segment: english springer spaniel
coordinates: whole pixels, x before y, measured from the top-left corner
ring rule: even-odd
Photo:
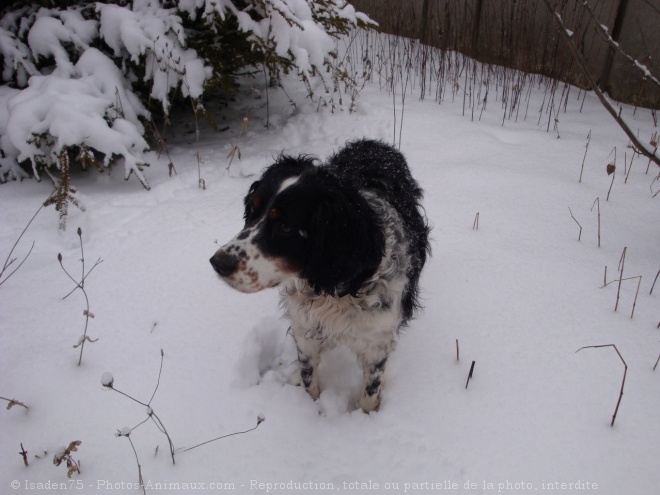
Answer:
[[[388,356],[394,349],[400,328],[406,325],[420,306],[418,302],[418,281],[430,249],[428,240],[429,228],[420,206],[422,191],[411,175],[403,155],[389,145],[373,140],[358,140],[348,144],[320,167],[307,154],[296,157],[281,155],[250,188],[245,198],[245,226],[237,236],[217,251],[210,260],[215,271],[233,288],[246,293],[253,293],[269,287],[280,286],[283,305],[291,321],[291,331],[297,347],[301,380],[310,396],[316,400],[320,394],[317,369],[322,350],[337,344],[345,344],[356,353],[364,374],[364,382],[359,407],[367,413],[380,407],[382,378]]]

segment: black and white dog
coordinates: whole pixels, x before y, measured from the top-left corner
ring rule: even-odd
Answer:
[[[377,410],[380,404],[382,377],[388,356],[394,349],[400,328],[408,323],[418,307],[418,280],[430,249],[428,240],[429,228],[419,205],[423,192],[412,177],[403,155],[390,146],[375,140],[359,140],[348,144],[321,167],[309,156],[280,156],[250,188],[245,200],[245,226],[237,236],[217,251],[210,260],[215,271],[233,288],[246,293],[256,292],[269,287],[280,286],[283,304],[291,321],[291,331],[297,347],[302,382],[312,399],[320,396],[317,368],[322,350],[337,344],[345,344],[356,353],[364,374],[364,385],[359,405],[366,412]]]

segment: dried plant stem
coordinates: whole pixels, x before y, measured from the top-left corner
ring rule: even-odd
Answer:
[[[164,352],[161,348],[161,362],[156,386],[148,403],[145,403],[121,391],[114,386],[114,379],[102,385],[116,392],[145,407],[146,407],[147,417],[146,419],[130,430],[131,432],[146,422],[151,419],[159,430],[165,435],[168,441],[173,464],[176,464],[175,459],[175,452],[174,445],[162,421],[154,411],[150,405],[154,398],[159,387],[163,366],[164,356]]]
[[[634,158],[636,154],[634,150],[633,151],[631,156],[631,160],[626,172],[625,181],[624,179],[624,184],[627,184],[627,181],[629,177],[631,171]]]
[[[13,407],[16,406],[20,406],[26,409],[27,410],[29,410],[29,406],[28,406],[22,402],[14,399],[9,399],[4,397],[0,397],[0,400],[3,400],[8,402],[6,409],[9,410]]]
[[[659,355],[653,368],[654,372],[655,371],[657,367],[659,362],[660,362],[660,355]],[[660,327],[660,322],[659,325]]]
[[[638,279],[638,284],[635,295],[632,307],[632,309],[630,318],[632,319],[633,318],[635,309],[640,287],[641,285],[642,277],[641,275],[639,276],[629,278],[632,279]]]
[[[634,300],[631,314],[631,318],[633,317],[637,299],[639,292],[639,291],[641,284],[642,277],[641,275],[639,276],[627,277],[620,279],[616,279],[609,282],[605,282],[603,286],[604,287],[611,284],[615,282],[618,282],[632,280],[638,280],[638,284]]]
[[[600,206],[599,197],[597,197],[592,206],[592,212],[595,205],[596,207],[597,205],[597,220],[598,246],[600,249],[601,245],[601,223]]]
[[[468,387],[469,382],[473,375],[473,373],[476,361],[473,360],[471,364],[470,370],[468,376],[465,387],[466,390]]]
[[[146,495],[146,489],[144,484],[144,480],[142,475],[141,466],[137,452],[130,436],[134,428],[127,431],[122,431],[118,430],[116,436],[119,437],[125,437],[128,439],[134,453],[134,454],[138,468],[138,475],[139,483],[142,489],[144,495]]]
[[[457,338],[456,341],[456,360],[459,361],[460,354],[459,353],[459,342]]]
[[[5,276],[5,272],[18,258],[12,258],[13,253],[23,236],[41,210],[44,208],[46,202],[51,199],[55,191],[44,201],[40,206],[28,222],[18,237],[7,256],[0,272],[0,286],[6,282],[25,262],[30,255],[33,249],[35,243],[33,242],[28,252],[23,259],[10,273]]]
[[[139,483],[142,488],[143,492],[144,495],[146,495],[146,490],[142,474],[141,467],[137,453],[137,452],[133,443],[129,435],[126,435],[128,439],[134,453],[136,460],[138,468]]]
[[[587,142],[585,148],[585,152],[582,163],[581,168],[579,179],[579,183],[581,183],[582,179],[584,166],[589,146],[591,139],[591,130],[590,130],[587,137]]]
[[[28,453],[23,446],[22,442],[20,445],[21,449],[22,450],[18,453],[20,454],[23,460],[25,467],[29,467],[28,454]]]
[[[72,291],[63,298],[64,299],[77,289],[80,289],[85,299],[86,305],[86,309],[82,312],[85,317],[85,322],[83,335],[79,338],[78,342],[72,347],[76,348],[80,347],[78,366],[81,365],[85,342],[95,342],[99,339],[91,339],[87,334],[89,319],[94,318],[94,314],[90,310],[89,298],[85,289],[84,284],[86,278],[96,266],[103,261],[99,258],[87,273],[85,269],[85,263],[84,250],[82,238],[82,232],[81,228],[77,228],[77,233],[79,237],[81,256],[81,260],[80,258],[82,274],[79,282],[66,270],[63,264],[63,258],[60,252],[58,255],[58,260],[61,267],[64,272],[76,285]]]
[[[618,305],[620,297],[621,284],[623,279],[623,273],[627,248],[628,247],[624,247],[620,260],[619,265],[619,276],[617,292],[617,296],[614,311],[616,312],[618,308]]]
[[[615,179],[616,171],[614,170],[611,175],[612,175],[612,178],[610,186],[606,197],[606,201],[609,201],[610,194],[612,189],[613,185]]]
[[[240,128],[238,137],[236,142],[230,151],[227,156],[230,160],[226,168],[226,171],[229,171],[235,155],[237,154],[240,161],[240,150],[239,146],[241,137],[242,137],[243,133],[247,132],[248,124],[249,120],[247,115],[243,118],[241,128]]]
[[[172,460],[173,464],[176,464],[175,459],[175,452],[174,445],[164,425],[160,419],[153,410],[149,407],[150,411],[149,417],[153,420],[157,427],[166,437],[168,441],[169,446]]]
[[[477,212],[474,220],[472,229],[474,230],[478,230],[479,226],[479,212]]]
[[[244,434],[248,433],[257,429],[262,422],[266,419],[260,415],[257,419],[257,423],[254,427],[247,430],[243,431],[236,432],[225,435],[203,442],[192,447],[187,448],[183,449],[183,452],[186,452],[196,448],[218,440],[226,438],[237,435]]]
[[[660,193],[660,189],[654,193],[653,190],[653,185],[656,181],[660,181],[660,174],[654,178],[649,186],[652,196],[652,198],[654,198]]]
[[[627,371],[627,365],[623,357],[614,344],[605,344],[607,345],[584,346],[577,350],[576,353],[583,349],[592,348],[596,348],[613,347],[616,352],[624,365],[624,372],[619,395],[615,410],[612,417],[611,426],[613,426],[616,418],[621,401],[623,393]]]
[[[657,281],[659,276],[660,276],[660,270],[659,270],[655,277],[655,278],[650,290],[649,295],[652,295],[653,290]]]
[[[572,213],[570,206],[569,208],[569,212],[572,218],[579,227],[580,230],[579,231],[578,241],[582,240],[581,239],[582,227]]]

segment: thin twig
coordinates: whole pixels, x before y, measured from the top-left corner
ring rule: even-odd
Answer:
[[[465,388],[466,390],[468,387],[468,385],[471,378],[472,378],[475,365],[475,361],[472,361],[470,369],[466,383]]]
[[[657,281],[659,276],[660,276],[660,270],[659,270],[655,277],[655,278],[650,290],[649,295],[652,295],[653,290]]]
[[[54,191],[40,206],[28,222],[15,242],[7,256],[7,257],[0,272],[0,286],[6,282],[25,262],[31,253],[34,246],[34,241],[27,254],[15,269],[12,271],[3,279],[5,272],[16,260],[16,258],[11,258],[14,251],[23,236],[41,210],[44,208],[45,203],[53,196]]]
[[[585,153],[583,158],[579,180],[579,183],[581,183],[582,179],[584,166],[589,146],[591,139],[591,129],[587,137],[587,142],[585,148]]]
[[[157,384],[148,403],[145,403],[119,390],[114,387],[114,379],[111,375],[108,377],[104,374],[102,378],[102,385],[117,392],[135,402],[145,407],[146,407],[147,418],[136,426],[131,431],[140,426],[150,419],[153,421],[156,426],[168,439],[173,464],[176,464],[174,455],[175,453],[174,445],[162,421],[158,416],[150,405],[158,389],[162,372],[164,357],[164,352],[161,348],[161,361]]]
[[[22,442],[20,445],[21,446],[21,450],[19,453],[21,456],[23,460],[25,467],[29,467],[28,454],[28,453],[23,446]]]
[[[175,459],[175,452],[174,445],[164,425],[160,419],[153,410],[149,408],[151,414],[149,416],[154,422],[158,428],[166,437],[168,441],[172,458],[173,464],[176,464]]]
[[[613,185],[616,175],[616,147],[615,145],[613,152],[614,150],[614,157],[613,162],[609,163],[606,168],[607,174],[612,176],[611,184],[610,184],[606,198],[606,201],[609,201],[609,199]]]
[[[148,403],[148,405],[150,405],[154,398],[158,389],[161,377],[163,365],[164,357],[164,352],[162,348],[161,351],[161,360],[159,372],[156,386],[152,395]]]
[[[75,287],[66,295],[62,298],[63,300],[67,298],[72,294],[78,289],[81,288],[81,284],[83,284],[86,279],[91,273],[103,260],[99,258],[92,267],[85,275],[81,282],[82,283],[79,283],[69,275],[70,278],[76,283],[76,287]]]
[[[243,118],[242,123],[237,140],[235,144],[230,151],[227,156],[227,158],[230,158],[229,162],[226,168],[226,171],[229,171],[235,155],[237,154],[240,161],[240,147],[239,149],[240,140],[244,132],[247,132],[248,124],[249,120],[247,115]]]
[[[0,397],[0,400],[3,400],[8,402],[6,409],[9,410],[13,407],[16,406],[20,406],[26,409],[27,410],[29,410],[29,406],[28,406],[22,402],[14,399],[9,399],[4,397]]]
[[[138,468],[139,483],[142,488],[143,492],[144,495],[146,495],[146,490],[142,474],[141,467],[137,453],[137,452],[133,443],[132,440],[129,435],[125,435],[128,439],[134,453],[136,460]]]
[[[631,277],[634,278],[638,278],[638,284],[634,299],[630,318],[632,319],[634,314],[635,309],[640,287],[641,285],[642,277],[641,275],[636,277]]]
[[[636,153],[633,149],[633,151],[631,155],[631,160],[627,170],[624,182],[624,184],[627,184],[627,181],[629,177],[630,173],[632,169],[632,165],[634,160],[635,155],[636,157]]]
[[[617,295],[614,312],[618,311],[617,310],[620,296],[621,285],[623,278],[623,273],[627,248],[628,247],[624,247],[620,260],[619,265],[619,282],[617,291]]]
[[[106,388],[110,388],[115,391],[141,405],[145,407],[149,407],[149,405],[144,403],[125,393],[117,389],[113,386],[109,386]]]
[[[84,286],[84,281],[92,270],[103,261],[99,258],[95,263],[90,271],[86,273],[85,268],[84,246],[82,239],[82,232],[81,228],[77,228],[77,233],[79,237],[81,254],[81,258],[80,260],[82,267],[81,279],[78,281],[67,271],[63,264],[63,258],[60,252],[58,254],[57,259],[64,273],[73,281],[76,287],[63,298],[64,300],[77,289],[80,289],[85,299],[86,304],[86,308],[83,312],[85,319],[84,331],[82,336],[73,347],[76,348],[80,347],[80,351],[78,365],[81,365],[85,342],[95,342],[99,339],[91,339],[87,334],[89,319],[94,317],[94,315],[90,310],[89,298]]]
[[[601,221],[600,208],[599,197],[597,197],[592,206],[592,212],[594,206],[597,206],[597,222],[598,230],[597,228],[598,238],[598,246],[600,249],[601,245]]]
[[[257,419],[257,424],[252,428],[244,431],[236,432],[221,436],[201,443],[189,448],[183,449],[183,453],[188,451],[207,444],[218,440],[237,435],[248,433],[257,429],[260,424],[266,419],[260,415]]]
[[[573,215],[570,207],[568,207],[569,211],[570,214],[573,219],[580,229],[578,239],[579,242],[581,239],[582,227],[580,224]]]
[[[616,352],[624,365],[624,372],[619,395],[615,410],[612,417],[611,426],[613,426],[616,418],[621,401],[623,393],[627,371],[627,365],[625,361],[615,345],[613,344],[605,344],[607,345],[584,346],[577,350],[576,353],[583,349],[590,348],[596,348],[613,347]]]
[[[123,436],[127,438],[131,446],[135,456],[138,469],[138,475],[139,483],[142,488],[144,495],[146,495],[146,490],[142,474],[141,467],[138,455],[134,445],[130,436],[131,431],[127,432],[123,432],[118,429],[116,436],[119,437]]]

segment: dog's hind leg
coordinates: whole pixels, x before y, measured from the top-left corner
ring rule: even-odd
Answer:
[[[298,329],[292,328],[292,332],[297,350],[301,381],[309,395],[315,400],[320,396],[320,388],[318,374],[318,365],[320,360],[321,348],[321,341],[314,336],[310,336],[304,329]]]

